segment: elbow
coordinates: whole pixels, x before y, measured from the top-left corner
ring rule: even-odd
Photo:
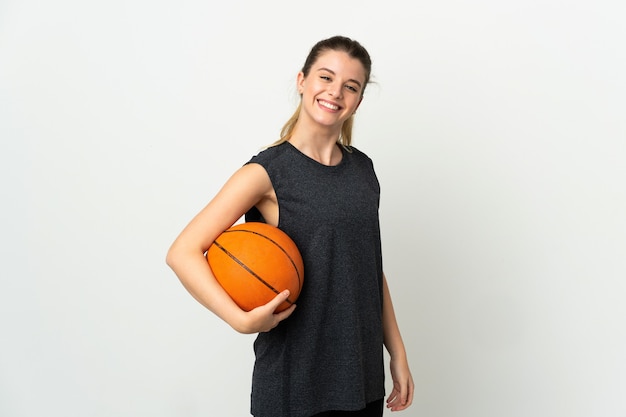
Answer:
[[[172,269],[176,268],[175,267],[176,261],[178,257],[177,254],[176,250],[174,246],[173,246],[168,249],[165,259],[166,264]]]

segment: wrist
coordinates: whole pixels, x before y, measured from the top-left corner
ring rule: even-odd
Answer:
[[[255,332],[251,330],[249,321],[247,318],[246,312],[238,308],[236,308],[230,313],[228,319],[225,318],[225,320],[233,329],[239,333],[244,334],[250,334]]]
[[[401,342],[396,341],[396,342],[392,344],[388,343],[384,344],[391,359],[392,360],[406,360],[407,356],[404,346]]]

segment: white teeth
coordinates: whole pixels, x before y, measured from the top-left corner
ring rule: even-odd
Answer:
[[[339,108],[338,106],[330,104],[330,103],[323,101],[319,101],[319,104],[329,109],[334,110],[338,110]]]

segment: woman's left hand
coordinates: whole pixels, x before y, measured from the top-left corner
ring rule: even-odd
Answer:
[[[406,409],[412,404],[414,392],[414,384],[410,370],[406,359],[392,359],[390,363],[390,369],[393,382],[393,389],[387,399],[387,407],[392,411],[400,411]]]

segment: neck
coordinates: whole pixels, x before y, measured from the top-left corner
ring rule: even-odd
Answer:
[[[296,148],[306,155],[324,165],[332,166],[338,164],[342,158],[342,153],[337,143],[339,136],[339,132],[325,129],[304,129],[297,124],[289,141]]]

